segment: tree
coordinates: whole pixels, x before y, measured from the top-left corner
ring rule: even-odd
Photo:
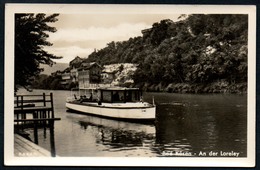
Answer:
[[[102,65],[116,63],[134,63],[138,64],[137,71],[131,76],[134,81],[134,85],[145,88],[160,85],[166,87],[170,84],[185,84],[194,85],[200,88],[213,85],[218,82],[224,82],[230,85],[247,82],[248,58],[248,51],[247,47],[248,37],[248,15],[242,14],[195,14],[191,15],[181,15],[180,20],[174,22],[167,19],[153,24],[151,28],[141,37],[130,38],[126,41],[109,43],[107,47],[101,49],[97,52],[93,52],[87,59],[92,62],[98,62]]]
[[[46,40],[49,37],[48,32],[52,33],[56,32],[56,28],[48,25],[48,23],[52,23],[57,21],[56,17],[60,14],[45,15],[47,14],[15,14],[15,91],[17,91],[19,86],[24,86],[28,91],[28,86],[31,85],[32,81],[43,69],[39,68],[39,64],[46,64],[52,66],[54,63],[52,59],[58,59],[62,58],[49,53],[44,50],[44,46],[52,46],[52,44]]]
[[[156,46],[157,46],[166,38],[170,36],[168,34],[167,31],[169,27],[173,22],[171,20],[167,19],[165,20],[161,20],[160,23],[154,23],[153,26],[151,36],[151,43]]]

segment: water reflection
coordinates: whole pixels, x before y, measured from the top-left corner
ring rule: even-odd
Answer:
[[[94,133],[95,139],[97,144],[101,144],[109,147],[105,150],[111,151],[129,149],[133,149],[137,147],[151,147],[155,140],[155,126],[152,124],[145,124],[128,122],[103,118],[98,117],[89,115],[83,115],[72,113],[67,116],[67,118],[73,121],[78,123],[84,131],[90,131]]]

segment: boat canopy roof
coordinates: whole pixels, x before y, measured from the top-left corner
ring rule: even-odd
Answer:
[[[109,87],[107,88],[97,88],[97,90],[106,91],[137,91],[140,89],[138,88],[133,88],[119,87]]]
[[[95,88],[75,88],[71,90],[93,90],[108,91],[137,91],[141,90],[138,88],[133,88],[121,87],[99,87]]]
[[[88,97],[92,99],[90,100],[97,100],[101,102],[113,103],[117,103],[136,102],[141,100],[142,92],[139,88],[135,88],[117,87],[98,87],[96,88],[80,88],[79,91],[80,94],[82,90],[83,92],[83,97],[86,95],[91,95]]]

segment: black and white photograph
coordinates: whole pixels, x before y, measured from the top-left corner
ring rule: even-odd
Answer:
[[[212,167],[255,167],[255,95],[256,25],[256,7],[251,5],[144,5],[72,4],[17,4],[7,3],[5,7],[5,115],[4,161],[6,165],[23,165],[102,166],[189,166]]]

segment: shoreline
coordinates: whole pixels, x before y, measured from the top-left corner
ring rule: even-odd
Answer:
[[[247,83],[227,84],[228,83],[218,82],[213,82],[215,83],[205,84],[198,84],[178,83],[175,84],[173,83],[166,85],[162,85],[161,83],[157,84],[151,84],[145,83],[127,86],[127,87],[131,87],[140,88],[142,91],[147,92],[171,93],[188,94],[247,94]],[[65,90],[70,91],[70,89],[43,89],[39,88],[39,89],[43,90]],[[31,88],[34,89],[38,89],[38,88]]]
[[[172,83],[167,85],[162,85],[161,83],[157,84],[149,84],[147,83],[141,84],[134,86],[139,88],[147,92],[161,92],[174,93],[178,93],[183,94],[181,93],[198,94],[214,94],[218,93],[223,94],[247,94],[247,83],[237,83],[229,84],[225,82],[213,82],[215,83],[203,84],[199,84],[179,83],[175,83],[177,84]]]

